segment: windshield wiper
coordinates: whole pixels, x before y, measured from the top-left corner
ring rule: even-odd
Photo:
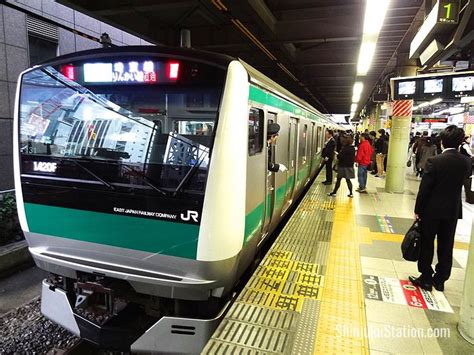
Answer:
[[[87,168],[83,165],[79,163],[76,159],[70,158],[61,158],[61,160],[64,160],[69,161],[78,166],[85,171],[95,178],[96,180],[100,182],[107,187],[112,190],[115,190],[115,188],[109,183],[101,178],[96,174]]]
[[[203,150],[202,158],[193,166],[191,168],[181,181],[174,191],[173,192],[173,196],[176,196],[177,194],[189,180],[197,169],[199,168],[201,164],[204,160],[206,155],[203,153],[205,153]]]
[[[165,196],[167,196],[167,192],[161,188],[157,186],[149,181],[150,179],[144,174],[136,170],[135,170],[128,166],[122,166],[128,169],[136,176],[140,177],[145,184],[152,188],[156,191],[160,193]]]

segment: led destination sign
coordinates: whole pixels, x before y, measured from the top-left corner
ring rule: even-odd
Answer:
[[[111,63],[85,63],[82,67],[84,83],[160,83],[175,82],[179,76],[180,62],[168,62],[168,63],[149,61],[130,61],[126,62],[119,61]]]
[[[437,19],[439,23],[453,24],[457,24],[459,22],[460,2],[459,0],[439,0],[438,15],[438,19]]]

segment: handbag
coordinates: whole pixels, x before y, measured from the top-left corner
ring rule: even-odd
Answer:
[[[418,261],[420,253],[421,233],[421,228],[418,220],[416,220],[405,235],[401,245],[401,249],[402,253],[404,259],[408,261]]]

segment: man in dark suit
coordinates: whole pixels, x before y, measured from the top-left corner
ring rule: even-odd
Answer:
[[[272,146],[275,145],[279,134],[280,126],[279,124],[275,123],[269,123],[267,129],[267,138],[268,160],[268,170],[272,172],[279,172],[279,171],[283,172],[288,170],[286,166],[283,164],[277,164],[273,162],[272,155]]]
[[[419,219],[421,224],[421,231],[420,256],[418,262],[418,269],[421,274],[418,278],[412,276],[408,277],[413,284],[430,291],[433,285],[438,291],[444,291],[444,283],[450,276],[452,264],[452,257],[457,220],[462,218],[461,192],[464,179],[471,174],[471,163],[468,158],[459,153],[458,149],[464,138],[464,131],[452,124],[444,130],[440,135],[443,150],[441,154],[428,159],[419,189],[415,206],[415,218]],[[435,273],[431,267],[434,251],[434,240],[437,236],[437,252],[438,262]]]
[[[333,175],[332,165],[334,157],[334,153],[336,145],[336,143],[333,137],[333,131],[329,129],[325,133],[326,142],[322,151],[322,157],[326,170],[326,180],[322,183],[326,185],[332,185]]]

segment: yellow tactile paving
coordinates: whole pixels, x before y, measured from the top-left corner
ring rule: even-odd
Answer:
[[[359,244],[368,240],[364,232],[356,224],[351,201],[346,198],[338,198],[334,212],[333,225],[324,286],[322,293],[320,314],[315,342],[315,354],[337,354],[342,353],[369,354],[366,332],[366,320],[361,275]]]
[[[371,232],[368,227],[359,227],[359,231],[363,231],[364,236],[363,243],[370,244],[374,240],[388,241],[400,243],[403,239],[405,235],[397,234],[391,234],[379,232]],[[469,243],[462,242],[458,241],[455,241],[454,246],[455,249],[468,250],[469,248]]]
[[[359,249],[360,244],[370,244],[375,240],[388,241],[401,243],[404,236],[399,234],[392,234],[385,219],[381,220],[385,228],[385,232],[371,232],[369,228],[357,226],[351,201],[346,198],[338,198],[334,209],[333,226],[324,284],[321,297],[321,306],[315,343],[315,354],[337,354],[342,353],[369,354],[364,296],[363,291]],[[470,244],[461,242],[455,242],[455,248],[467,250]]]

